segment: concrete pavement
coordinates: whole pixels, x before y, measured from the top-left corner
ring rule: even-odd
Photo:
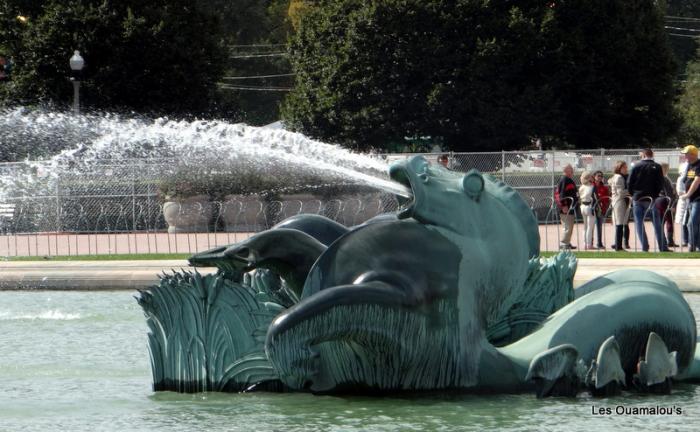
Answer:
[[[190,268],[185,260],[121,261],[6,261],[0,262],[0,290],[21,290],[38,289],[61,290],[125,290],[144,289],[157,282],[159,274],[182,268]],[[693,259],[579,259],[579,264],[574,283],[576,287],[593,278],[620,268],[637,268],[655,271],[675,281],[684,292],[700,292],[700,261]],[[199,268],[200,273],[209,273],[216,270],[212,268]]]

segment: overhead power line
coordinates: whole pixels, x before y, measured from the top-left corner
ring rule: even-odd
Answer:
[[[700,39],[700,35],[692,35],[673,33],[668,33],[669,36],[683,37],[687,38]]]
[[[241,45],[227,45],[231,48],[240,48],[259,47],[282,47],[287,45],[285,44],[245,44]]]
[[[224,83],[218,83],[219,87],[223,89],[229,90],[246,91],[262,91],[281,92],[285,92],[293,90],[287,87],[267,87],[245,86],[240,86],[232,85]]]
[[[228,80],[238,80],[257,79],[270,78],[285,77],[294,76],[297,74],[293,73],[287,73],[285,74],[263,75],[255,76],[251,76],[229,77],[223,77],[223,79]]]
[[[692,17],[671,16],[670,16],[669,16],[664,17],[668,20],[681,21],[695,21],[700,22],[700,18]]]
[[[677,27],[665,26],[666,29],[679,30],[679,31],[696,32],[700,32],[700,29],[696,29],[684,28]]]
[[[229,58],[236,59],[258,58],[271,57],[281,57],[286,56],[289,54],[285,52],[278,52],[278,53],[256,54],[237,55],[233,55]]]

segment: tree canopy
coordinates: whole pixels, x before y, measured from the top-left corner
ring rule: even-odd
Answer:
[[[134,1],[82,0],[35,2],[3,0],[3,11],[7,21],[21,14],[25,19],[7,23],[12,26],[11,39],[6,48],[14,62],[12,81],[5,90],[9,99],[25,102],[69,102],[72,89],[67,80],[69,74],[68,59],[78,49],[87,62],[83,77],[86,100],[90,106],[100,108],[125,108],[146,112],[196,112],[207,107],[218,77],[222,74],[224,61],[221,39],[221,22],[193,2],[184,0],[155,0],[147,2]]]
[[[290,126],[316,137],[346,143],[359,149],[385,146],[387,142],[420,136],[442,137],[453,150],[491,150],[526,148],[536,137],[551,145],[584,147],[638,146],[647,141],[657,144],[671,136],[679,124],[673,107],[675,67],[664,29],[664,13],[654,0],[606,0],[528,1],[520,2],[468,0],[352,0],[344,1],[320,0],[306,6],[291,44],[291,63],[297,75],[294,89],[283,108],[283,115]]]
[[[68,59],[77,48],[87,62],[83,77],[83,102],[91,108],[133,110],[141,113],[211,115],[256,123],[273,121],[279,119],[278,108],[283,92],[252,92],[220,87],[223,76],[243,76],[276,75],[290,72],[286,58],[239,58],[271,51],[266,46],[276,43],[275,51],[285,51],[288,29],[287,0],[195,0],[114,1],[110,0],[0,0],[0,54],[13,60],[12,81],[0,86],[0,98],[21,103],[43,103],[66,106],[71,102],[72,87],[68,81],[69,74]],[[289,86],[289,81],[253,80],[238,83],[244,87]]]
[[[686,71],[686,79],[683,85],[683,92],[679,102],[679,108],[684,120],[684,124],[681,132],[681,139],[688,142],[700,143],[700,45],[697,49],[697,56],[698,60],[693,61],[688,64]]]
[[[677,60],[677,71],[682,80],[685,75],[687,64],[695,58],[696,52],[696,40],[693,36],[697,36],[700,29],[700,4],[697,0],[667,0],[666,5],[666,23],[671,47]]]

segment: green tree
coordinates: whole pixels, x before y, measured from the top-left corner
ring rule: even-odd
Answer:
[[[679,102],[679,109],[683,117],[684,123],[681,131],[680,138],[685,141],[697,143],[700,143],[700,60],[696,60],[689,63],[686,70],[686,79],[683,85],[683,92]],[[700,59],[700,46],[697,47],[697,57]]]
[[[700,20],[692,20],[692,18],[700,18],[700,3],[696,0],[666,0],[666,12],[668,16],[666,20],[671,47],[677,60],[678,68],[678,74],[683,80],[686,70],[687,64],[695,58],[696,50],[696,40],[691,36],[698,36],[699,32],[694,30],[700,30]],[[691,19],[682,19],[679,17],[686,17]]]
[[[577,147],[638,147],[644,145],[662,145],[673,136],[679,125],[679,119],[673,104],[676,92],[674,87],[675,65],[664,27],[664,11],[654,0],[567,0],[556,5],[556,17],[547,27],[548,38],[560,47],[557,53],[556,88],[566,126],[562,138]]]
[[[217,16],[207,13],[195,3],[184,0],[154,0],[150,2],[97,0],[44,1],[39,8],[35,2],[25,13],[27,24],[13,23],[12,30],[5,30],[6,47],[15,64],[11,83],[5,85],[5,98],[19,102],[41,102],[62,104],[71,100],[71,87],[67,79],[69,75],[68,59],[77,48],[86,60],[83,82],[85,101],[94,108],[125,108],[144,112],[167,113],[196,113],[206,111],[216,91],[215,84],[223,72],[224,60],[221,23]],[[4,0],[2,9],[14,14],[25,8],[26,1]]]
[[[318,138],[341,142],[360,149],[377,147],[409,137],[424,136],[442,137],[453,150],[488,150],[527,147],[535,137],[551,145],[588,147],[615,146],[639,146],[644,139],[655,143],[668,139],[678,125],[672,103],[674,66],[663,26],[663,12],[653,0],[584,0],[550,1],[412,0],[341,1],[322,0],[306,6],[290,48],[292,65],[297,75],[295,87],[283,107],[284,118],[293,127]]]
[[[221,95],[217,110],[220,115],[230,119],[256,125],[266,124],[279,119],[279,105],[284,97],[284,91],[277,91],[291,86],[292,80],[291,76],[278,76],[290,74],[291,67],[286,57],[277,54],[286,52],[286,45],[292,22],[288,18],[289,0],[253,0],[241,1],[219,0],[201,0],[207,9],[220,14],[225,29],[226,61],[226,72],[220,89]],[[228,77],[256,77],[266,75],[270,78],[241,79],[232,79]],[[251,57],[257,55],[273,55],[268,57]],[[241,87],[262,90],[245,90]]]

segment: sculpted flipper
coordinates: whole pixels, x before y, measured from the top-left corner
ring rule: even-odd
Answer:
[[[213,265],[222,266],[230,266],[240,271],[249,271],[259,268],[269,269],[278,274],[297,295],[301,295],[301,291],[307,275],[313,264],[326,249],[326,246],[311,236],[297,229],[280,228],[268,230],[255,235],[244,241],[227,247],[219,248],[197,254],[190,258],[190,264],[197,266]]]

